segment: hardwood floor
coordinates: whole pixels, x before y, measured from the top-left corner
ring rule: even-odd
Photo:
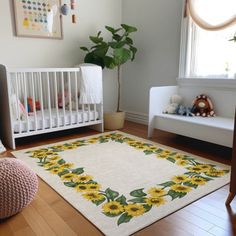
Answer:
[[[82,236],[97,236],[102,235],[102,233],[52,189],[46,183],[39,179],[39,191],[34,201],[25,209],[20,213],[0,223],[0,236],[29,236],[33,235],[46,236],[56,235],[67,236],[77,235]],[[187,235],[206,236],[210,236],[214,235],[221,236],[236,235],[236,199],[232,201],[231,208],[225,208],[225,201],[228,195],[228,190],[229,186],[227,185],[180,210],[162,219],[140,231],[134,234],[136,236],[183,236]],[[220,162],[230,165],[231,153],[231,149],[168,133],[156,130],[152,140],[157,142]],[[63,140],[96,134],[97,132],[84,128],[75,130],[43,135],[27,138],[20,140],[17,145],[18,149],[22,149]],[[126,122],[124,129],[122,131],[141,137],[146,138],[147,134],[147,126],[130,122]],[[9,150],[3,156],[7,156],[11,155]]]

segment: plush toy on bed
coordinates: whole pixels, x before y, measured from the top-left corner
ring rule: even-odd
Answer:
[[[207,95],[203,94],[201,94],[194,99],[193,104],[191,111],[197,116],[208,117],[214,117],[215,115],[214,108],[213,110],[213,105],[210,99]]]
[[[183,99],[180,95],[176,94],[172,95],[170,98],[170,102],[165,108],[163,111],[163,113],[170,114],[176,114],[178,106],[181,105]]]
[[[176,114],[184,116],[193,116],[195,115],[191,112],[191,108],[181,105],[179,105],[176,111]]]

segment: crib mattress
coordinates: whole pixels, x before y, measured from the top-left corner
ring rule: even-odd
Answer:
[[[51,111],[51,123],[50,121],[50,115],[49,110],[44,110],[44,123],[42,113],[41,111],[37,111],[36,114],[36,119],[33,113],[31,116],[28,116],[28,120],[14,121],[14,133],[27,132],[27,130],[32,131],[45,129],[52,128],[61,127],[80,123],[85,122],[89,122],[96,121],[99,117],[99,115],[97,111],[85,111],[79,110],[78,112],[73,110],[70,114],[70,111],[66,110],[64,115],[63,109],[59,109],[58,112],[59,115],[57,117],[57,113],[56,109],[52,109]]]

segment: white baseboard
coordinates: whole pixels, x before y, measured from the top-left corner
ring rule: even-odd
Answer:
[[[148,123],[148,114],[144,113],[137,112],[131,111],[125,111],[126,113],[126,118],[125,118],[126,120],[138,123],[147,125]]]

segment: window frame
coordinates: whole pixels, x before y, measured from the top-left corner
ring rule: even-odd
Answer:
[[[217,77],[213,78],[205,77],[201,77],[187,76],[187,74],[192,74],[187,72],[191,71],[190,70],[190,62],[189,57],[190,57],[195,54],[194,53],[190,53],[195,49],[194,45],[191,49],[192,44],[192,40],[196,40],[194,38],[194,32],[191,31],[191,29],[190,25],[192,24],[192,28],[196,27],[193,22],[188,15],[184,17],[185,13],[185,3],[183,3],[182,15],[181,26],[181,34],[180,47],[179,68],[179,73],[178,77],[182,82],[184,78],[185,79],[194,79],[195,81],[199,80],[200,83],[200,81],[205,82],[209,80],[208,84],[212,82],[210,82],[211,80],[214,84],[216,80],[218,84],[222,81],[222,86],[224,87],[223,83],[224,84],[229,82],[226,81],[233,80],[234,80],[236,85],[236,80],[233,78],[227,78]],[[234,82],[230,81],[231,87],[233,82],[234,85]],[[193,60],[195,59],[190,59]]]

